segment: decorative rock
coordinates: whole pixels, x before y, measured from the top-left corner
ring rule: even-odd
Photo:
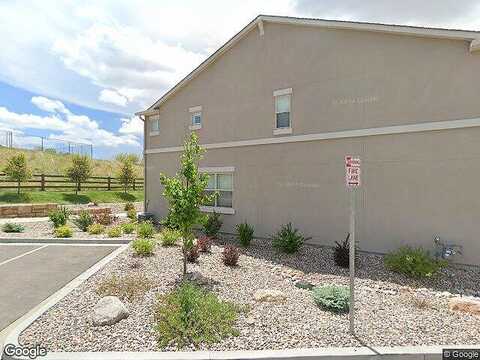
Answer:
[[[204,276],[199,272],[190,272],[192,273],[188,273],[185,275],[185,279],[189,281],[195,282],[199,285],[207,285],[211,283],[210,279]]]
[[[269,289],[259,289],[261,290],[257,290],[254,294],[254,298],[256,301],[263,302],[283,302],[286,300],[286,296],[282,291]]]
[[[99,300],[95,306],[93,312],[92,318],[94,326],[99,326],[112,325],[129,316],[129,312],[123,303],[117,297],[113,296],[106,296]]]
[[[245,319],[245,322],[249,325],[254,325],[255,323],[255,319],[251,317],[249,317]]]
[[[301,281],[296,281],[295,284],[296,287],[301,289],[310,290],[314,287],[314,285],[306,281],[302,281],[300,280]]]
[[[458,298],[454,298],[449,301],[449,309],[452,311],[457,311],[466,312],[475,315],[480,315],[480,301],[471,299],[460,298],[456,297]]]

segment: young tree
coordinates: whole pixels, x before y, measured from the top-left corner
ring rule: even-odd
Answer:
[[[78,155],[74,155],[72,159],[72,163],[70,167],[66,169],[66,174],[69,179],[76,184],[75,194],[78,194],[78,191],[81,191],[81,183],[87,180],[91,175],[92,171],[92,167],[90,159],[86,156]]]
[[[163,194],[169,203],[169,216],[171,220],[179,229],[181,233],[183,242],[182,246],[183,254],[183,276],[187,271],[187,253],[193,246],[194,238],[193,227],[204,220],[204,216],[200,210],[200,206],[208,203],[212,200],[210,196],[206,195],[205,191],[208,181],[208,175],[200,173],[198,169],[198,164],[202,157],[203,150],[198,143],[198,139],[195,133],[192,133],[189,139],[185,140],[183,153],[181,157],[181,165],[180,172],[171,178],[160,173],[160,180],[164,188]]]
[[[138,160],[138,157],[134,154],[121,154],[116,157],[116,159],[120,164],[118,172],[117,177],[121,185],[123,185],[124,191],[126,194],[130,184],[132,184],[135,180],[135,168],[134,166]]]
[[[22,181],[26,181],[31,177],[31,173],[27,166],[26,156],[22,153],[20,153],[10,157],[7,162],[7,164],[4,169],[5,174],[13,181],[17,181],[17,194],[20,194],[20,185]]]

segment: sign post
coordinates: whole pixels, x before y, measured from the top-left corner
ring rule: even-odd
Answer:
[[[355,200],[356,188],[360,187],[361,183],[361,163],[359,157],[347,156],[345,158],[346,186],[349,191],[350,203],[350,211],[349,230],[350,234],[349,253],[350,290],[349,318],[350,324],[350,333],[354,336],[354,311],[355,301],[354,290],[355,268]]]

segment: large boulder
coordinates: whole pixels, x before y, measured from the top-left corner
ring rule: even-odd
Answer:
[[[480,316],[480,301],[478,300],[463,298],[455,297],[457,298],[452,298],[449,302],[449,309],[452,311],[459,311],[469,313],[471,314]]]
[[[94,326],[99,326],[112,325],[129,316],[129,312],[125,305],[120,301],[118,297],[112,296],[106,296],[99,300],[95,306],[93,312],[92,318]]]
[[[265,289],[261,289],[254,292],[254,299],[259,302],[269,302],[280,303],[285,301],[287,297],[286,296],[283,292],[279,290]]]

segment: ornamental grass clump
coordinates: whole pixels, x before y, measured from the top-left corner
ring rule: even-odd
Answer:
[[[233,327],[238,316],[236,306],[232,303],[220,300],[214,293],[205,290],[196,285],[189,282],[184,282],[179,287],[168,294],[159,297],[154,310],[155,328],[158,334],[158,341],[160,346],[164,347],[174,342],[178,349],[190,345],[198,346],[201,344],[210,344],[218,342],[227,337],[232,336],[238,336],[238,331]]]
[[[246,222],[239,224],[236,227],[237,234],[241,245],[244,247],[248,247],[253,237],[254,231],[254,227]]]
[[[6,233],[22,233],[25,229],[24,225],[16,223],[12,223],[8,222],[2,225],[2,231]]]
[[[107,234],[108,237],[112,238],[116,238],[121,236],[122,234],[122,227],[119,225],[115,226],[114,226],[108,229]]]
[[[389,270],[401,273],[413,278],[427,278],[436,275],[438,271],[445,267],[448,263],[444,260],[438,260],[432,257],[427,251],[420,247],[416,248],[408,246],[404,246],[395,251],[385,255],[384,260],[385,265]]]
[[[137,213],[135,209],[129,209],[127,212],[127,217],[132,221],[136,221],[137,219]]]
[[[135,231],[136,227],[136,224],[134,223],[128,222],[130,223],[125,223],[121,225],[122,227],[123,232],[126,234],[131,234]]]
[[[290,254],[298,251],[304,243],[306,241],[311,238],[306,238],[301,234],[297,228],[293,228],[292,223],[287,224],[282,226],[280,230],[275,234],[271,236],[273,247],[282,252]]]
[[[322,308],[329,311],[336,313],[344,313],[349,311],[349,303],[350,293],[349,288],[344,286],[330,285],[324,285],[326,286],[313,287],[312,293],[315,303]]]
[[[144,257],[153,255],[153,251],[155,246],[155,242],[151,239],[142,238],[138,238],[131,242],[131,246],[133,250],[136,255]]]
[[[344,241],[340,243],[336,241],[336,245],[334,249],[333,258],[336,265],[347,269],[349,268],[350,245],[350,233],[349,233]],[[357,262],[358,254],[356,250],[355,262]]]
[[[88,226],[87,230],[90,235],[98,235],[104,233],[106,226],[98,223],[95,223],[89,226]]]
[[[131,301],[143,297],[144,294],[152,288],[152,283],[144,274],[136,274],[132,275],[128,275],[121,277],[114,275],[101,281],[95,292],[100,296],[116,296],[123,300],[127,300]]]
[[[154,237],[155,233],[155,228],[151,222],[150,221],[146,221],[144,222],[140,222],[137,226],[137,235],[142,238],[149,239]]]
[[[159,235],[160,241],[160,242],[163,247],[174,246],[181,236],[180,232],[177,230],[172,229],[168,228],[163,228]]]
[[[73,236],[73,230],[67,225],[63,225],[58,227],[57,227],[54,232],[55,237],[60,238],[69,238]]]

